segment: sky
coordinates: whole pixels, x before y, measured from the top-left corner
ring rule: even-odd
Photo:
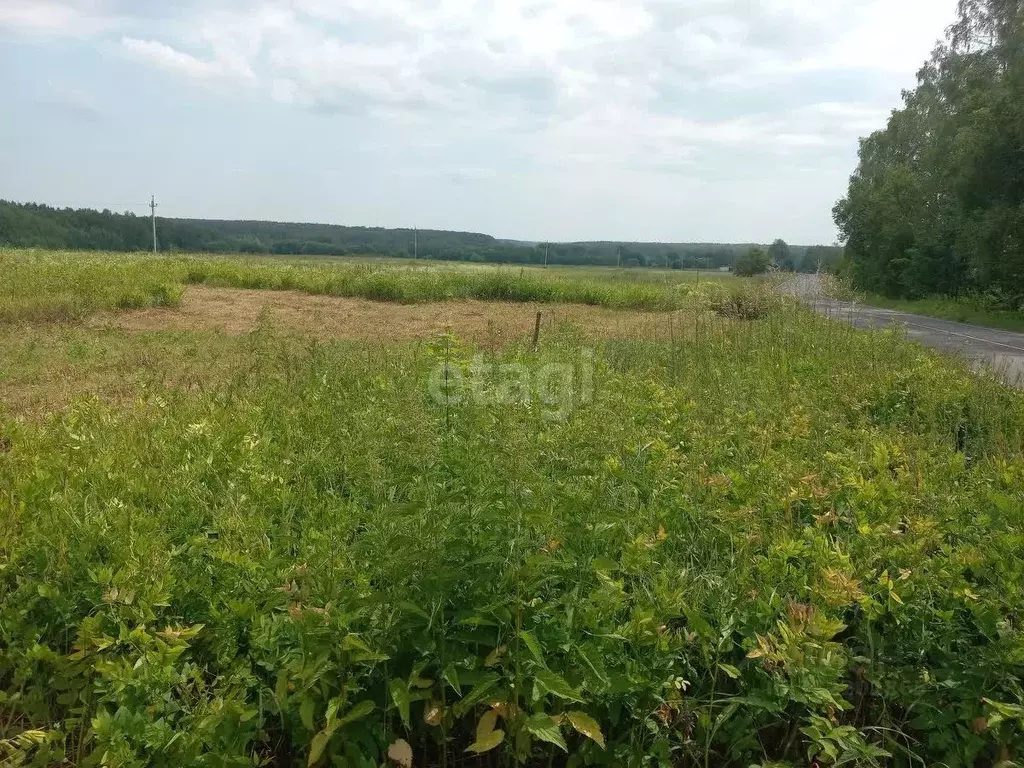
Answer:
[[[830,214],[855,167],[858,138],[882,127],[955,14],[956,0],[264,0],[0,0],[0,69],[4,79],[0,143],[0,199],[145,213],[152,193],[163,216],[260,219],[476,231],[512,239],[660,241],[832,243],[837,236]]]

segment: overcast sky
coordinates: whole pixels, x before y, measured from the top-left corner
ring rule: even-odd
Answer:
[[[245,218],[468,230],[527,240],[618,240],[830,242],[836,237],[830,213],[856,163],[857,138],[881,127],[954,15],[956,0],[265,0],[0,0],[0,68],[4,81],[0,142],[0,198],[141,212],[152,191],[166,216]]]

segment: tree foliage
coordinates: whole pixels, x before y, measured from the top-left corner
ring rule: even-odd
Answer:
[[[517,264],[583,265],[691,269],[732,268],[749,246],[702,243],[625,243],[607,242],[539,243],[497,239],[484,233],[357,227],[320,224],[158,218],[157,226],[160,251],[321,256],[376,255],[400,258]],[[0,246],[82,250],[145,251],[153,247],[150,217],[82,209],[60,209],[38,204],[19,204],[0,200]],[[820,261],[838,262],[842,249],[819,246],[791,246],[793,260],[813,271]]]
[[[847,196],[833,209],[835,218],[846,244],[854,278],[861,287],[895,297],[988,292],[1017,307],[1024,301],[1024,5],[1018,0],[960,0],[958,19],[919,73],[917,88],[904,94],[904,107],[893,113],[886,128],[861,141],[858,169],[851,178]]]
[[[786,241],[781,239],[776,239],[769,248],[769,252],[774,263],[781,269],[788,271],[795,271],[795,265],[790,248]]]
[[[752,276],[765,273],[771,265],[771,258],[768,253],[762,248],[758,246],[753,246],[747,252],[737,263],[735,271],[737,275],[746,276]]]

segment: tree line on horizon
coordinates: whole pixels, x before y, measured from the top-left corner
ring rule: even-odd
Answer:
[[[709,269],[744,269],[754,248],[767,256],[754,261],[759,272],[772,267],[810,272],[834,268],[842,259],[842,249],[832,246],[791,246],[780,240],[766,248],[744,244],[582,242],[574,243],[530,243],[497,239],[485,234],[431,230],[391,229],[320,224],[157,218],[158,242],[161,252],[328,256],[369,255],[485,263],[619,266],[630,268]],[[151,220],[148,216],[87,209],[56,208],[41,204],[0,201],[0,246],[81,250],[144,251],[152,248]]]
[[[893,112],[885,128],[860,141],[859,162],[846,195],[834,208],[834,217],[846,246],[849,272],[858,287],[895,298],[974,295],[1004,309],[1024,310],[1024,3],[1020,0],[959,0],[958,17],[919,74],[917,88],[903,93],[903,107]]]

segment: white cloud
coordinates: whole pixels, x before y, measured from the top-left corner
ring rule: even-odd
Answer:
[[[224,91],[238,86],[250,97],[363,121],[382,148],[366,150],[390,168],[399,149],[422,161],[401,171],[436,176],[453,184],[496,188],[505,178],[577,173],[582,180],[595,169],[633,185],[643,175],[700,180],[755,176],[777,178],[781,170],[849,166],[858,138],[880,127],[955,12],[956,0],[254,0],[188,0],[159,7],[140,0],[0,0],[0,29],[19,35],[80,35],[118,41],[127,58]],[[837,174],[837,197],[847,170]]]
[[[8,29],[17,33],[48,36],[92,36],[113,25],[114,19],[108,14],[106,6],[99,0],[3,0],[0,4],[0,29]]]
[[[189,54],[175,49],[166,44],[150,40],[141,40],[129,37],[123,37],[121,43],[124,50],[132,57],[138,60],[190,78],[204,80],[225,77],[229,70],[218,61],[205,61]]]
[[[177,21],[152,22],[143,34],[123,37],[122,46],[131,57],[196,80],[233,80],[262,88],[269,98],[322,110],[354,113],[396,108],[439,110],[471,117],[573,119],[612,104],[642,115],[677,109],[666,100],[666,91],[700,93],[702,89],[728,89],[742,112],[742,93],[797,77],[840,70],[893,72],[905,77],[914,72],[953,13],[953,0],[697,0],[681,3],[671,0],[267,0],[255,6],[230,0],[212,0],[182,8]],[[4,0],[0,7],[0,26],[63,35],[89,19],[94,31],[118,18],[105,0]],[[701,105],[687,105],[685,115],[693,120]],[[721,133],[735,135],[735,125],[726,124]],[[120,5],[121,13],[131,16],[130,6]]]

